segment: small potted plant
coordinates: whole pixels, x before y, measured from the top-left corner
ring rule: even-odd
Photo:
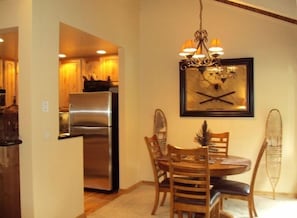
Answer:
[[[210,130],[208,128],[206,120],[204,120],[204,121],[201,128],[200,132],[196,134],[195,141],[199,143],[202,146],[208,146],[210,144],[211,134]]]

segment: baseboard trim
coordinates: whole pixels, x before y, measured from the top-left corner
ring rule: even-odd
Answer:
[[[86,214],[84,213],[80,215],[75,218],[87,218]]]
[[[275,192],[275,197],[291,198],[296,199],[297,199],[297,193],[285,193]],[[257,195],[267,197],[271,197],[272,199],[273,195],[273,192],[258,191],[254,191],[254,194]]]
[[[121,192],[119,193],[128,193],[132,191],[142,184],[150,185],[154,185],[154,183],[153,181],[149,181],[143,180],[138,182],[126,189],[121,189]],[[276,192],[275,194],[275,198],[276,197],[290,198],[297,199],[297,193],[286,193]],[[254,191],[254,194],[257,195],[267,197],[273,197],[273,192],[263,191]]]
[[[144,183],[141,181],[138,182],[131,186],[125,189],[120,189],[120,193],[123,194],[124,193],[128,193],[132,191],[142,184]]]
[[[150,185],[154,185],[154,182],[150,181],[140,181],[136,183],[125,189],[120,189],[119,192],[120,194],[127,193],[131,192],[132,191],[138,187],[143,184]]]

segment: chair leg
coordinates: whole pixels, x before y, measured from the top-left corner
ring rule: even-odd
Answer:
[[[163,206],[166,199],[167,193],[168,192],[163,192],[163,196],[161,201],[160,206]]]
[[[171,207],[170,210],[170,218],[174,218],[175,212]]]
[[[254,197],[253,195],[251,200],[252,202],[252,207],[255,217],[258,217],[257,212],[255,206]]]
[[[224,198],[222,195],[220,198],[220,209],[223,210],[223,206]]]
[[[183,218],[183,215],[181,211],[178,211],[178,218]]]
[[[253,218],[253,206],[252,199],[250,199],[249,198],[248,203],[249,217],[252,218]]]
[[[158,206],[159,198],[159,190],[155,190],[155,200],[154,205],[152,210],[151,215],[155,215],[156,210]]]

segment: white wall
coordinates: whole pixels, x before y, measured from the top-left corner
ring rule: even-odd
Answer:
[[[283,157],[281,177],[276,191],[283,193],[297,193],[297,170],[291,164],[295,162],[295,155],[297,151],[296,133],[297,116],[295,115],[297,95],[297,67],[296,56],[297,46],[295,42],[297,35],[297,26],[237,8],[212,1],[204,1],[203,20],[203,27],[208,30],[210,40],[216,36],[221,39],[225,52],[224,58],[231,58],[254,57],[254,95],[255,117],[249,118],[233,118],[179,117],[179,83],[178,52],[185,39],[192,38],[194,33],[199,27],[199,8],[198,1],[194,0],[181,1],[177,0],[155,0],[147,1],[143,0],[141,6],[142,10],[141,17],[141,100],[140,104],[142,117],[141,122],[141,136],[152,135],[154,110],[159,107],[165,112],[168,124],[168,143],[186,147],[197,146],[193,141],[196,132],[200,129],[202,122],[206,119],[212,131],[231,131],[230,154],[245,156],[254,162],[258,151],[264,138],[265,119],[270,109],[277,108],[281,111],[283,120]],[[148,180],[152,179],[152,173],[148,154],[142,137],[142,145],[143,163],[141,172],[143,179]],[[256,190],[270,192],[271,188],[266,176],[265,165],[263,161],[257,180]],[[251,170],[247,173],[236,176],[240,180],[249,181]]]

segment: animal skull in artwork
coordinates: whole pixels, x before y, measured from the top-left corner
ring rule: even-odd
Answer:
[[[224,67],[218,66],[220,67],[209,67],[203,72],[201,72],[202,75],[204,80],[205,80],[216,89],[216,90],[220,88],[225,84],[226,80],[231,78],[235,78],[236,74],[234,67]]]

